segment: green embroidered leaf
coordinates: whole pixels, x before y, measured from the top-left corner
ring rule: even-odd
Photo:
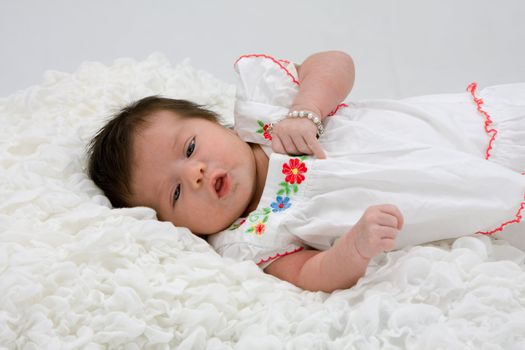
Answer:
[[[265,216],[262,221],[264,223],[266,223],[268,220],[269,216]]]
[[[290,192],[290,186],[289,184],[285,182],[281,182],[280,185],[282,188],[279,192],[278,194],[282,194],[283,192],[280,191],[283,191],[284,189],[284,193],[286,193],[287,196]]]
[[[285,191],[286,190],[282,189],[278,191],[277,194],[280,195],[284,193]]]
[[[254,231],[254,227],[252,225],[250,228],[246,230],[246,233],[252,233]]]
[[[293,190],[295,194],[296,193],[298,192],[298,187],[295,183],[293,186]]]
[[[259,126],[264,127],[265,124],[261,121],[259,120],[257,120],[257,124],[258,122]]]
[[[262,133],[265,131],[262,129],[258,129],[256,132],[261,134]]]
[[[269,208],[263,208],[263,214],[266,215],[270,213],[271,211],[271,209]]]

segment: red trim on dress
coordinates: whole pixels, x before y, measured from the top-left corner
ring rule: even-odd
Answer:
[[[493,143],[495,140],[498,131],[491,126],[493,122],[491,119],[489,114],[485,111],[481,107],[484,103],[483,99],[476,97],[477,82],[473,82],[467,87],[467,91],[471,93],[474,102],[479,113],[482,114],[485,119],[484,126],[485,132],[491,136],[485,155],[485,159],[489,159],[491,155],[490,152],[493,147]]]
[[[336,114],[339,110],[339,109],[348,107],[348,105],[344,103],[342,103],[338,105],[333,111],[328,114],[328,116],[332,116]]]
[[[495,229],[494,229],[490,231],[486,231],[484,232],[482,231],[476,232],[480,234],[490,235],[497,232],[501,232],[504,228],[507,225],[521,222],[522,217],[521,213],[522,211],[525,207],[525,195],[523,203],[522,201],[520,207],[517,212],[514,220],[510,220],[506,222],[505,222]]]
[[[269,59],[270,60],[277,64],[281,69],[285,71],[287,75],[291,78],[292,82],[296,84],[296,85],[300,85],[299,81],[295,79],[295,78],[287,68],[283,66],[282,61],[284,60],[278,60],[271,56],[263,54],[249,54],[247,55],[243,55],[238,58],[235,62],[234,65],[236,65],[241,59],[246,58],[252,58],[252,57]]]
[[[489,114],[481,107],[484,103],[483,99],[476,97],[477,82],[473,82],[467,87],[467,91],[471,94],[474,102],[475,102],[477,111],[482,114],[485,120],[484,123],[484,128],[486,133],[491,136],[488,146],[485,153],[485,159],[489,159],[491,155],[490,153],[493,147],[493,143],[499,131],[492,127],[493,122]],[[524,197],[524,201],[520,203],[520,206],[518,210],[515,215],[515,219],[507,221],[503,223],[498,227],[492,230],[488,231],[480,231],[476,233],[489,235],[497,232],[501,232],[507,225],[521,222],[522,216],[521,212],[525,207],[525,195]],[[525,176],[525,172],[521,174]]]
[[[266,259],[262,259],[256,264],[258,265],[271,261],[284,256],[288,255],[304,250],[304,247],[300,247],[290,252],[286,252],[283,254],[279,254],[279,253],[272,257],[270,257]]]

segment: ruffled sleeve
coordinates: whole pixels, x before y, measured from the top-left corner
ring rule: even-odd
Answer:
[[[235,129],[244,141],[257,143],[270,146],[271,136],[266,131],[269,124],[281,120],[287,113],[299,88],[298,74],[294,64],[284,60],[279,60],[267,55],[243,55],[235,62],[235,70],[237,74],[237,87],[235,109]]]

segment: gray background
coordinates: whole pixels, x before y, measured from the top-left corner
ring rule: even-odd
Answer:
[[[116,57],[131,57],[141,61],[153,52],[162,52],[175,64],[188,57],[195,67],[208,71],[224,81],[233,82],[232,63],[242,53],[266,53],[300,62],[309,54],[320,50],[337,49],[351,53],[356,62],[357,76],[353,96],[357,98],[382,97],[404,97],[419,94],[462,91],[472,80],[482,85],[525,81],[525,0],[454,0],[426,1],[422,0],[362,1],[347,0],[299,1],[270,0],[260,1],[173,1],[117,0],[113,1],[17,0],[0,0],[0,97],[41,82],[44,71],[49,69],[72,72],[84,61],[99,61],[110,65]]]

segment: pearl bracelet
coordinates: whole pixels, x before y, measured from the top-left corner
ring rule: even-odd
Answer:
[[[306,118],[310,120],[314,123],[317,128],[318,132],[317,131],[318,136],[322,135],[324,132],[324,127],[322,123],[321,118],[315,114],[311,112],[303,110],[298,111],[294,110],[295,111],[290,111],[287,115],[288,118]]]
[[[317,128],[317,138],[324,133],[324,126],[322,125],[321,118],[312,112],[301,110],[300,111],[294,110],[295,111],[290,111],[286,116],[286,118],[306,118],[310,120],[314,123]],[[277,122],[275,123],[270,123],[267,129],[265,130],[270,134],[271,134],[273,130],[273,128]]]

